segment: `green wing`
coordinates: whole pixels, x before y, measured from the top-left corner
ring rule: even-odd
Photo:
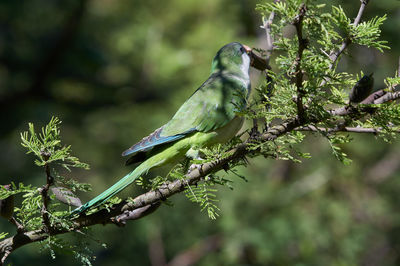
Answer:
[[[235,113],[242,110],[246,104],[248,86],[244,82],[233,77],[226,76],[219,74],[213,74],[210,77],[180,108],[174,116],[163,128],[160,136],[171,136],[190,131],[196,131],[207,132],[221,127],[225,125],[235,117]]]
[[[128,164],[138,161],[141,161],[143,156],[140,152],[146,152],[156,146],[172,142],[180,139],[193,132],[199,131],[202,132],[208,132],[224,126],[235,117],[235,113],[242,110],[246,106],[247,93],[250,87],[249,83],[232,75],[212,74],[206,82],[201,85],[195,92],[180,108],[174,116],[168,123],[156,130],[151,134],[122,153],[123,156],[130,155],[136,155],[127,161]]]

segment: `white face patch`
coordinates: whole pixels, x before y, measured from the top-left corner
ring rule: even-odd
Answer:
[[[241,63],[240,68],[243,74],[247,77],[249,76],[250,59],[249,55],[247,53],[243,53],[241,57],[242,57],[242,65]]]

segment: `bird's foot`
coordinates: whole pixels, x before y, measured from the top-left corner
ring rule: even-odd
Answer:
[[[187,174],[190,174],[192,171],[197,170],[201,173],[202,171],[202,164],[194,164],[190,165],[188,169]]]

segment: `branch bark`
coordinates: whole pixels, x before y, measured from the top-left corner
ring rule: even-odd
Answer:
[[[266,29],[265,30],[266,36],[266,59],[267,69],[270,69],[270,58],[272,54],[274,47],[273,42],[274,42],[271,31],[271,26],[273,22],[275,16],[275,12],[271,12],[268,18],[263,20],[263,24],[262,28]],[[280,1],[281,0],[274,0],[274,3],[276,3]]]
[[[348,46],[349,45],[351,44],[351,36],[347,36],[346,38],[341,45],[338,51],[332,51],[329,56],[332,62],[329,68],[330,69],[332,69],[335,64],[340,56]],[[361,19],[362,16],[366,6],[368,4],[369,0],[360,0],[361,4],[356,18],[355,19],[353,23],[354,26],[356,26],[360,23]]]
[[[50,232],[52,229],[49,216],[48,209],[48,192],[50,188],[54,181],[52,175],[51,177],[50,168],[48,164],[47,164],[43,167],[45,167],[46,179],[46,183],[40,190],[40,191],[42,198],[43,204],[41,212],[43,221],[43,223],[47,232]],[[50,156],[51,155],[45,152],[40,153],[42,157],[46,162],[49,158]]]
[[[125,224],[129,220],[134,220],[142,218],[153,212],[160,206],[162,201],[172,196],[185,190],[187,186],[196,184],[204,179],[208,174],[213,173],[223,168],[225,169],[229,162],[233,162],[253,153],[257,152],[253,147],[254,143],[266,142],[274,140],[294,130],[309,128],[314,129],[308,123],[318,124],[323,118],[313,118],[312,121],[305,121],[300,114],[304,111],[302,106],[300,97],[298,106],[299,112],[298,117],[285,121],[271,127],[267,128],[259,135],[255,135],[251,136],[245,141],[226,153],[223,157],[214,161],[202,164],[186,175],[184,179],[175,180],[164,184],[156,190],[149,191],[143,194],[138,196],[131,201],[124,201],[114,206],[109,210],[104,209],[92,214],[79,217],[72,221],[72,225],[70,229],[60,228],[52,228],[52,230],[38,230],[26,232],[19,232],[14,236],[7,238],[0,242],[0,253],[1,261],[4,262],[8,255],[18,248],[27,244],[43,240],[51,236],[74,231],[78,231],[82,228],[92,226],[98,224],[116,224],[120,226]],[[301,23],[306,11],[305,6],[302,6],[297,22],[297,31],[299,42],[299,47],[296,62],[296,83],[300,96],[302,87],[301,58],[307,43],[303,40]],[[400,99],[400,92],[392,92],[386,93],[382,90],[374,93],[362,102],[364,104],[382,104],[393,100]],[[326,111],[331,116],[342,116],[356,114],[365,107],[361,106],[356,107],[348,106]],[[362,6],[356,19],[354,25],[358,24],[367,1],[362,1]],[[334,64],[347,45],[342,49],[340,49],[337,53],[333,53],[332,62],[332,66]],[[352,130],[355,132],[354,128],[345,128],[345,130]],[[265,68],[269,65],[266,63]]]
[[[302,4],[300,7],[298,15],[293,23],[296,29],[297,36],[298,42],[298,49],[297,56],[295,62],[295,82],[297,89],[297,96],[296,101],[298,116],[300,120],[305,120],[305,112],[303,104],[303,97],[305,93],[303,87],[303,73],[301,67],[301,63],[303,52],[307,46],[307,40],[303,38],[303,20],[307,10],[306,5]]]
[[[109,211],[104,209],[90,215],[80,217],[74,220],[71,230],[54,228],[49,232],[40,230],[25,232],[21,232],[0,242],[0,257],[4,260],[11,252],[24,245],[43,240],[50,236],[79,230],[84,227],[92,226],[98,224],[113,224],[122,225],[128,220],[134,220],[139,219],[149,214],[157,208],[163,200],[185,190],[188,184],[193,185],[201,181],[206,176],[223,168],[229,163],[255,152],[251,147],[253,142],[265,142],[272,141],[285,134],[300,127],[306,126],[305,122],[298,119],[292,119],[281,123],[267,129],[259,136],[251,136],[247,140],[228,152],[229,155],[215,161],[202,164],[186,175],[186,179],[181,179],[166,183],[156,190],[147,192],[138,196],[132,201],[124,201],[114,207]],[[388,93],[377,99],[372,103],[382,103],[400,98],[400,91],[393,93]],[[347,108],[344,113],[341,108],[330,111],[331,115],[349,115],[356,112],[356,108]],[[319,123],[315,119],[312,123]]]
[[[308,126],[296,128],[295,130],[298,131],[304,131],[319,132],[329,134],[337,132],[345,132],[360,133],[364,133],[375,134],[382,133],[382,129],[378,128],[373,128],[353,127],[341,127],[329,128],[317,127],[312,125],[308,125]],[[400,131],[396,130],[395,132],[400,133]]]

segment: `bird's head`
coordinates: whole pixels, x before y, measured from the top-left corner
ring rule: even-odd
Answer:
[[[248,75],[249,67],[251,66],[257,69],[262,71],[268,68],[266,60],[255,54],[249,46],[241,44],[237,42],[232,42],[222,47],[217,53],[213,60],[212,64],[211,73],[214,73],[220,71],[239,71],[244,74]]]
[[[212,64],[211,73],[222,71],[229,71],[236,72],[238,71],[248,75],[250,65],[251,61],[250,55],[251,51],[251,48],[245,45],[243,45],[237,42],[233,42],[226,45],[221,48],[217,53],[213,60]]]

